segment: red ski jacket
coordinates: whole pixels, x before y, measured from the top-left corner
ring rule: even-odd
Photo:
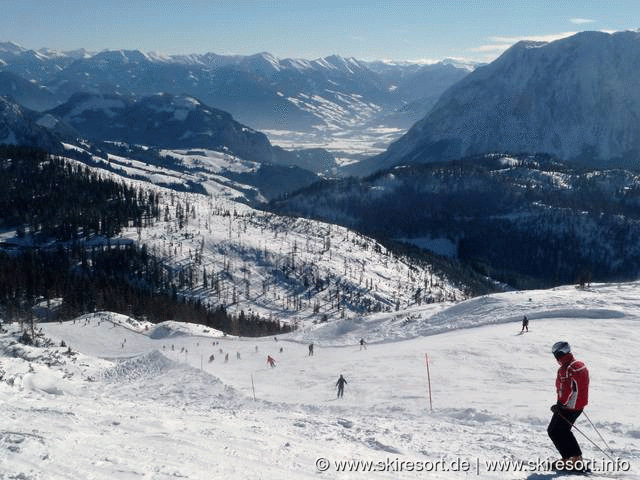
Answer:
[[[556,381],[556,385],[558,404],[562,405],[571,410],[582,410],[588,403],[589,375],[588,369],[582,361],[576,360],[570,352],[564,356],[560,358],[561,366],[558,371]]]

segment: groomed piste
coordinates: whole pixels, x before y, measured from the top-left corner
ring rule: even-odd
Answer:
[[[6,331],[0,335],[0,396],[4,415],[0,428],[0,479],[156,479],[411,478],[554,479],[566,476],[545,470],[543,461],[558,457],[545,431],[555,399],[554,383],[557,366],[549,348],[557,340],[569,340],[577,357],[587,362],[591,375],[590,403],[586,411],[611,448],[610,452],[584,417],[575,425],[606,451],[602,452],[576,432],[586,458],[611,471],[591,474],[600,478],[636,479],[640,473],[640,418],[637,413],[640,379],[637,374],[637,353],[640,349],[640,282],[505,293],[482,297],[447,306],[429,306],[402,312],[308,326],[282,337],[234,338],[205,327],[171,323],[151,325],[108,312],[96,313],[67,322],[41,324],[40,344],[49,339],[49,346],[26,346],[16,342],[18,324],[3,325]],[[342,399],[336,399],[336,381],[341,373],[347,381]],[[428,355],[433,409],[430,405],[425,355]],[[529,333],[520,334],[523,314],[530,318]],[[275,368],[266,364],[268,354],[276,360]],[[314,356],[309,356],[308,343],[314,343]]]

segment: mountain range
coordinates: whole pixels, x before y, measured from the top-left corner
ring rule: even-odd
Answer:
[[[47,49],[29,50],[10,42],[0,44],[0,72],[11,72],[32,84],[18,84],[15,80],[0,78],[0,94],[12,91],[16,100],[31,109],[43,111],[65,102],[76,92],[148,96],[159,92],[196,97],[205,104],[229,112],[240,122],[256,129],[288,129],[300,131],[331,132],[341,129],[389,123],[407,128],[425,113],[443,91],[466,75],[474,66],[448,62],[426,65],[397,63],[369,62],[334,55],[314,60],[292,59],[279,59],[266,52],[248,56],[218,55],[214,53],[166,56],[134,50],[110,50],[94,53],[81,50],[70,52],[58,52]]]
[[[116,94],[75,94],[68,102],[47,112],[52,117],[59,119],[75,129],[84,138],[99,141],[111,141],[147,145],[163,148],[202,148],[228,152],[246,159],[268,163],[276,163],[276,153],[265,135],[235,122],[229,113],[205,106],[194,98],[186,96],[176,96],[164,93],[137,99]]]
[[[314,60],[278,59],[267,53],[245,56],[224,56],[215,54],[162,56],[133,50],[56,52],[49,50],[28,50],[11,43],[0,44],[0,93],[24,107],[40,111],[51,110],[70,100],[78,93],[139,98],[163,93],[193,97],[204,105],[230,113],[238,122],[253,129],[302,131],[338,137],[372,126],[411,129],[379,155],[352,164],[345,173],[362,176],[402,163],[422,163],[495,152],[512,153],[549,154],[566,161],[587,163],[596,166],[634,166],[640,147],[640,95],[634,85],[640,73],[640,32],[627,31],[614,33],[584,32],[553,42],[519,42],[489,65],[471,67],[446,62],[430,65],[370,62],[336,56]]]
[[[640,73],[640,31],[626,31],[617,33],[585,32],[549,43],[524,41],[517,43],[492,63],[478,68],[446,91],[427,115],[390,146],[385,152],[353,170],[362,175],[401,163],[421,163],[460,158],[470,155],[499,152],[508,153],[546,153],[563,160],[605,167],[614,166],[636,166],[640,148],[640,90],[636,87]]]

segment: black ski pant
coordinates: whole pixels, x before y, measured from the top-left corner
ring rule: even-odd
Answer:
[[[554,414],[547,429],[548,434],[560,454],[562,459],[566,459],[575,456],[581,456],[582,452],[578,444],[576,439],[571,430],[575,421],[581,414],[583,410],[576,410],[558,409]]]
[[[338,386],[337,396],[338,398],[343,397],[344,387],[342,386]]]

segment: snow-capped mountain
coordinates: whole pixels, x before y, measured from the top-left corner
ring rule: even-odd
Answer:
[[[160,167],[173,169],[170,182],[189,190],[201,190],[198,181],[199,176],[185,175],[186,171],[195,168],[203,175],[215,174],[221,181],[242,183],[245,189],[256,190],[244,200],[260,202],[276,197],[318,181],[318,175],[330,172],[335,168],[335,161],[331,154],[321,149],[286,150],[271,145],[265,135],[235,122],[229,114],[206,106],[192,97],[163,94],[139,98],[118,95],[76,94],[71,100],[49,112],[37,113],[0,96],[0,144],[22,145],[36,147],[55,153],[65,152],[92,165],[90,152],[104,158],[109,154],[153,163]],[[197,168],[175,160],[167,161],[162,151],[167,149],[195,149],[194,155],[207,156],[206,151],[217,152],[229,165],[213,169],[205,162]],[[250,166],[239,172],[234,165],[240,161]]]
[[[70,52],[64,53],[47,50],[37,51],[31,49],[27,49],[13,42],[0,42],[0,69],[10,71],[19,75],[29,81],[34,81],[44,86],[46,80],[57,74],[79,57],[78,52]]]
[[[640,152],[640,92],[637,87],[637,79],[640,75],[640,32],[626,31],[614,33],[585,32],[549,43],[523,42],[516,44],[491,64],[477,69],[445,92],[427,116],[411,128],[409,132],[390,146],[387,152],[371,161],[365,171],[370,171],[402,162],[426,162],[481,153],[504,152],[548,153],[565,160],[589,162],[596,165],[608,166],[616,162],[635,163]]]
[[[439,93],[469,72],[465,67],[450,67],[432,79],[430,71],[440,68],[433,65],[385,64],[384,70],[374,63],[334,55],[314,60],[296,59],[279,59],[266,52],[247,56],[225,56],[212,53],[168,56],[131,50],[104,51],[93,54],[87,51],[59,52],[47,49],[29,50],[12,43],[0,44],[0,70],[10,71],[49,89],[60,104],[77,92],[147,96],[160,92],[191,95],[212,106],[229,112],[242,123],[261,129],[286,129],[329,133],[342,128],[361,128],[370,124],[387,123],[388,112],[397,112],[392,123],[407,128],[415,121],[414,113],[404,114],[403,107],[418,101],[430,106]],[[417,91],[411,85],[420,84]]]
[[[367,67],[380,75],[390,87],[388,87],[408,99],[412,99],[398,109],[387,113],[386,119],[390,125],[395,120],[400,127],[406,126],[406,122],[410,121],[414,123],[423,118],[435,104],[442,93],[455,83],[474,70],[474,66],[455,63],[448,60],[426,65],[420,64],[385,62],[368,62]]]
[[[161,94],[136,99],[115,94],[108,95],[92,94],[76,94],[66,103],[52,110],[48,114],[58,118],[75,128],[81,135],[91,140],[124,142],[166,148],[201,148],[228,152],[249,160],[254,160],[266,163],[276,163],[276,155],[266,135],[235,122],[229,113],[209,107],[192,97]]]
[[[321,149],[286,150],[272,145],[265,135],[235,121],[229,113],[210,107],[190,96],[182,95],[160,94],[143,97],[133,97],[116,94],[75,94],[69,101],[45,113],[39,122],[50,124],[59,120],[61,124],[73,127],[80,137],[97,142],[121,142],[163,149],[177,149],[192,148],[214,150],[259,163],[301,168],[317,174],[331,172],[336,165],[332,155]],[[297,172],[290,170],[292,185],[298,185]]]
[[[0,42],[0,68],[11,71],[28,80],[34,80],[38,82],[43,82],[52,75],[60,71],[77,59],[83,58],[92,54],[83,49],[63,52],[44,48],[38,51],[25,48],[17,43],[11,42]]]

